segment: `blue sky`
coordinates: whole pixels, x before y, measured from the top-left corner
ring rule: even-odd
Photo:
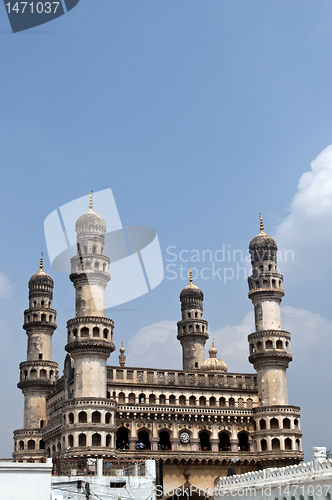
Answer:
[[[329,150],[312,163],[332,142],[332,4],[327,1],[200,0],[82,1],[67,15],[37,28],[13,35],[3,6],[0,21],[1,86],[0,101],[0,136],[2,176],[2,248],[0,284],[1,392],[7,403],[0,408],[2,456],[9,457],[12,451],[11,430],[22,427],[23,397],[17,387],[19,362],[26,358],[26,337],[21,327],[27,302],[27,281],[37,271],[40,252],[46,250],[43,229],[44,218],[56,208],[91,191],[112,188],[123,225],[148,225],[157,231],[165,261],[169,257],[165,248],[215,251],[224,247],[246,251],[251,238],[258,233],[258,213],[263,212],[266,231],[275,236],[281,249],[294,249],[294,262],[279,264],[285,278],[284,328],[291,330],[293,361],[288,372],[289,402],[302,407],[303,442],[307,461],[311,456],[311,446],[332,446],[329,424],[312,425],[318,416],[331,411],[329,360],[332,346],[331,278],[332,156]],[[115,344],[125,343],[130,364],[180,367],[181,354],[173,324],[180,319],[179,293],[187,282],[180,279],[171,280],[166,270],[164,281],[154,291],[108,313],[115,321]],[[244,278],[224,283],[217,279],[195,280],[205,293],[204,312],[221,358],[226,362],[230,371],[253,371],[247,360],[246,335],[252,332],[252,317]],[[67,276],[54,272],[45,258],[45,268],[55,279],[54,307],[58,310],[58,327],[54,336],[54,358],[63,368],[66,321],[74,315],[74,290]],[[166,355],[177,349],[178,358]],[[109,364],[118,362],[115,352]]]

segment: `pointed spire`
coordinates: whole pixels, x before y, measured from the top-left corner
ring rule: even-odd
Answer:
[[[92,211],[93,209],[93,200],[92,195],[93,191],[90,191],[89,206],[89,211]]]
[[[193,283],[192,271],[190,267],[189,280],[190,281],[188,282]]]
[[[260,233],[264,233],[264,227],[263,222],[262,215],[261,213],[259,214],[260,220]]]
[[[43,271],[43,251],[41,254],[40,261],[39,270],[42,271]]]

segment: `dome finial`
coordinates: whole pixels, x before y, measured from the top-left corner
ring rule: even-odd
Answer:
[[[42,272],[43,268],[43,252],[41,253],[40,262],[39,268]]]
[[[193,283],[192,271],[190,267],[189,280],[190,281],[188,282]]]
[[[90,191],[89,206],[89,211],[92,211],[93,209],[93,200],[92,195],[93,191]]]
[[[261,213],[259,214],[260,220],[260,233],[264,233],[264,227],[263,222],[262,215]]]

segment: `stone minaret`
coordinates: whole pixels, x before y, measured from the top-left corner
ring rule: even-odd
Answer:
[[[75,228],[77,235],[77,255],[71,259],[71,273],[70,278],[74,285],[76,294],[76,317],[67,322],[68,342],[65,348],[74,361],[74,378],[72,386],[72,391],[69,395],[79,407],[87,416],[81,422],[78,414],[72,415],[72,409],[68,407],[68,415],[64,415],[64,420],[75,423],[69,428],[73,437],[69,439],[70,449],[80,445],[78,433],[86,432],[86,446],[105,446],[113,448],[115,444],[114,434],[115,426],[115,401],[107,399],[107,371],[106,362],[111,352],[115,350],[113,342],[113,332],[114,324],[112,320],[104,317],[105,313],[105,303],[104,299],[105,289],[110,278],[109,269],[110,259],[104,255],[104,248],[106,227],[105,220],[93,211],[92,202],[92,194],[90,194],[89,210],[77,220]],[[91,435],[91,422],[100,425],[94,426],[97,438]],[[105,420],[108,424],[105,429]],[[76,423],[80,424],[76,429]],[[82,424],[86,423],[86,429]]]
[[[262,217],[260,215],[260,233],[249,243],[249,251],[251,255],[252,275],[248,278],[249,290],[248,295],[254,305],[255,325],[255,332],[248,336],[250,352],[249,359],[257,372],[257,383],[259,402],[259,408],[254,409],[255,417],[256,431],[253,435],[256,439],[257,451],[267,452],[274,451],[281,454],[281,459],[285,450],[293,450],[298,452],[289,463],[298,463],[302,456],[300,438],[302,434],[299,428],[299,408],[288,405],[286,370],[292,358],[290,351],[290,334],[282,329],[281,323],[280,304],[284,295],[283,284],[283,276],[277,272],[277,253],[278,249],[275,240],[264,232]],[[288,429],[283,432],[279,429]]]
[[[264,406],[275,405],[288,405],[286,370],[292,358],[290,351],[290,334],[281,328],[280,304],[284,294],[283,285],[283,276],[277,272],[277,245],[274,239],[264,232],[263,223],[261,218],[260,233],[250,243],[249,248],[252,266],[252,276],[248,277],[249,289],[248,295],[254,305],[255,323],[255,333],[249,334],[250,354],[249,360],[257,371],[257,381],[260,405]]]
[[[56,312],[52,307],[53,292],[54,284],[52,279],[43,269],[43,262],[41,257],[39,271],[29,279],[29,307],[24,313],[24,328],[28,337],[27,354],[27,361],[20,363],[20,381],[18,385],[24,395],[24,420],[23,429],[14,431],[15,450],[13,455],[15,459],[36,458],[45,454],[45,444],[42,438],[43,429],[47,423],[46,397],[53,389],[54,384],[58,378],[58,364],[52,361],[52,336],[56,327]]]
[[[208,333],[208,323],[203,318],[203,303],[204,297],[202,292],[197,286],[193,284],[192,274],[190,269],[190,276],[189,283],[182,291],[180,296],[182,316],[182,320],[177,323],[178,329],[177,339],[181,342],[183,357],[183,370],[187,371],[199,369],[205,360],[204,351],[204,347],[207,339],[209,338]]]

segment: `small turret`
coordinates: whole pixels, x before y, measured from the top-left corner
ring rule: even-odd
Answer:
[[[193,282],[192,273],[190,269],[189,284],[182,290],[180,296],[182,316],[182,320],[177,323],[178,329],[178,333],[177,338],[181,343],[183,355],[183,370],[198,370],[205,359],[204,352],[204,347],[207,339],[209,338],[208,333],[208,323],[203,318],[203,302],[204,298],[203,293]]]
[[[125,366],[126,357],[124,353],[125,353],[125,350],[123,346],[123,342],[121,342],[121,347],[119,351],[120,351],[119,360],[119,365],[123,367]]]

